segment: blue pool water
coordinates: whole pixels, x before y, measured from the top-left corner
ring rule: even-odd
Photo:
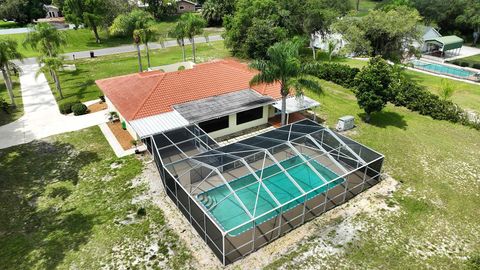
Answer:
[[[413,64],[415,68],[417,68],[429,71],[436,73],[438,73],[455,76],[457,77],[461,77],[465,78],[473,76],[475,73],[461,68],[457,68],[449,66],[444,65],[439,63],[434,63],[426,62],[418,60],[413,60],[411,63]]]
[[[227,197],[231,192],[225,184],[214,188],[198,195],[198,198],[223,228],[226,232],[246,222],[251,219],[245,212],[234,196]],[[280,210],[269,213],[261,217],[259,216],[277,207],[276,203],[272,199],[264,188],[259,183],[255,183],[256,179],[253,174],[248,174],[229,183],[245,206],[255,217],[259,217],[255,221],[257,225],[275,217],[280,214]],[[284,173],[279,173],[265,180],[265,178],[281,171],[281,170],[276,164],[254,173],[263,178],[263,182],[268,189],[281,204],[285,203],[301,195],[301,193]],[[326,183],[306,164],[300,164],[304,161],[298,156],[281,162],[281,164],[297,183],[305,192],[309,191]],[[327,182],[338,177],[336,174],[313,159],[310,163],[322,176]],[[308,200],[343,182],[345,179],[339,179],[307,195]],[[252,227],[252,222],[245,225],[228,233],[233,236],[240,234]],[[302,203],[304,199],[300,199],[288,203],[283,209],[284,212]],[[258,201],[256,207],[255,206],[258,193]]]

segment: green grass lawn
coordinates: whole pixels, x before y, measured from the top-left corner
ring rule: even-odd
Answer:
[[[5,29],[21,27],[18,23],[9,21],[6,21],[0,20],[0,29]]]
[[[138,62],[136,53],[128,53],[123,54],[100,57],[93,59],[85,59],[68,62],[75,63],[77,70],[72,72],[66,71],[60,73],[60,78],[65,99],[60,101],[51,78],[47,75],[52,89],[59,103],[82,101],[86,101],[96,99],[102,95],[94,80],[138,72]],[[222,41],[203,44],[197,44],[197,61],[202,62],[218,58],[223,58],[229,55],[228,51],[224,47]],[[151,62],[153,67],[182,61],[182,55],[180,47],[171,47],[163,49],[151,51]],[[191,46],[186,46],[187,60],[192,60],[191,55]],[[143,55],[143,64],[146,65],[146,57]]]
[[[142,162],[135,157],[116,158],[109,145],[98,127],[93,127],[88,129],[51,137],[44,140],[0,150],[0,221],[0,264],[2,269],[100,269],[104,267],[111,269],[134,269],[144,267],[170,269],[183,269],[189,264],[190,256],[176,235],[165,223],[162,211],[147,200],[133,200],[146,192],[147,186],[144,180],[135,179],[141,172],[143,167]],[[137,210],[143,207],[147,211],[145,216],[137,215]],[[158,247],[158,251],[154,255],[149,255],[150,247]],[[135,266],[134,261],[138,258],[139,262]]]
[[[455,88],[456,89],[452,97],[452,101],[458,104],[464,109],[470,109],[475,111],[480,112],[480,85],[472,84],[450,79],[445,79],[450,81]],[[415,71],[407,70],[406,72],[409,77],[413,80],[427,88],[431,93],[438,94],[441,88],[443,78]],[[347,58],[336,58],[332,61],[344,64],[354,67],[361,68],[369,62],[365,61]]]
[[[478,55],[468,56],[470,57],[461,58],[451,61],[447,61],[450,63],[458,65],[463,62],[465,62],[469,64],[469,67],[473,67],[473,65],[480,65],[480,54],[476,54]]]
[[[318,268],[322,266],[333,266],[343,269],[460,269],[464,268],[466,258],[475,254],[480,254],[480,196],[478,196],[480,173],[479,159],[480,147],[480,132],[460,125],[442,121],[438,121],[400,107],[389,106],[383,111],[374,115],[370,125],[359,120],[362,113],[351,91],[332,83],[321,81],[325,93],[321,95],[310,92],[306,94],[322,103],[320,113],[328,125],[333,127],[340,116],[347,115],[355,115],[357,127],[350,136],[385,155],[384,171],[402,183],[388,204],[396,205],[400,208],[394,215],[384,211],[375,216],[363,214],[355,217],[356,222],[363,224],[357,238],[343,247],[345,253],[316,256],[315,252],[319,244],[316,235],[311,235],[305,243],[271,265],[269,269],[276,269],[281,266],[285,269]],[[320,231],[328,225],[318,221]],[[309,256],[301,257],[306,252]],[[332,242],[333,247],[338,243]]]
[[[88,29],[80,29],[76,30],[66,30],[62,32],[65,34],[66,44],[63,49],[65,53],[69,52],[82,51],[93,49],[98,49],[102,48],[118,46],[124,44],[128,44],[132,42],[130,38],[121,38],[109,37],[105,31],[100,31],[100,35],[102,42],[98,44],[96,42],[92,31]],[[27,34],[23,33],[19,34],[8,35],[8,38],[15,40],[19,44],[18,48],[21,53],[26,57],[34,57],[39,56],[39,53],[31,48],[30,46],[24,46],[24,41]]]
[[[7,124],[16,120],[20,118],[23,114],[23,103],[18,76],[12,76],[12,79],[14,88],[14,92],[15,100],[17,107],[8,113],[8,114],[0,110],[0,126]],[[6,86],[4,82],[3,77],[0,76],[0,97],[10,104],[11,102]]]
[[[83,51],[112,47],[128,44],[132,44],[132,37],[115,37],[109,36],[106,30],[100,30],[99,34],[102,42],[96,44],[93,32],[89,29],[81,29],[75,30],[64,30],[66,40],[66,44],[63,49],[64,53]],[[39,53],[28,46],[23,46],[27,34],[23,33],[19,34],[8,35],[8,38],[15,40],[19,45],[19,51],[26,57],[34,57],[39,56]],[[154,28],[158,35],[170,39],[172,39],[165,36],[175,24],[177,19],[175,17],[166,21],[156,23]],[[206,28],[206,32],[210,35],[215,35],[223,33],[223,28]]]

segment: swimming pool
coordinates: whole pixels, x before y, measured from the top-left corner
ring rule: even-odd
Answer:
[[[236,228],[230,232],[229,235],[235,236],[252,228],[252,222],[237,228],[238,226],[250,220],[249,216],[243,209],[243,207],[234,196],[230,195],[230,189],[224,184],[197,195],[200,202],[209,210],[211,214],[226,231]],[[264,214],[278,206],[264,187],[257,182],[253,174],[249,174],[229,182],[229,183],[243,204],[254,217],[257,225],[273,218],[280,214],[280,209]],[[296,187],[282,171],[279,166],[273,165],[262,170],[256,171],[255,174],[263,179],[263,182],[268,189],[281,204],[290,202],[283,207],[283,213],[303,203],[303,198],[289,202],[302,194],[300,190]],[[280,163],[292,177],[301,188],[306,192],[310,191],[338,177],[339,176],[313,159],[309,162],[320,174],[325,180],[321,179],[299,156],[297,156],[281,162]],[[308,200],[343,182],[345,179],[339,179],[306,195]],[[256,206],[257,197],[258,193],[258,201]],[[306,155],[305,158],[310,159]]]
[[[435,73],[439,73],[453,76],[458,77],[466,78],[471,77],[475,75],[475,72],[470,71],[460,68],[453,67],[445,65],[438,63],[433,63],[417,60],[410,61],[414,66],[416,68],[425,70],[430,71]]]

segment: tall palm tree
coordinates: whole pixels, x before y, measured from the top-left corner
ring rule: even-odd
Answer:
[[[58,55],[61,51],[61,46],[66,44],[66,40],[64,34],[56,29],[55,27],[47,23],[37,23],[39,24],[29,26],[30,30],[27,35],[24,45],[25,46],[29,45],[33,50],[39,50],[42,55],[49,57],[54,57]]]
[[[169,36],[170,36],[176,39],[178,45],[181,47],[182,51],[183,62],[187,61],[186,60],[185,47],[185,38],[187,38],[186,29],[186,25],[184,21],[180,20],[176,24],[173,29],[169,32]]]
[[[133,38],[135,46],[136,46],[138,59],[139,65],[139,72],[142,72],[143,70],[141,56],[140,48],[141,40],[140,32],[139,30],[135,30],[133,33]]]
[[[147,67],[150,68],[151,66],[149,50],[149,42],[151,42],[156,36],[156,32],[149,26],[146,27],[138,30],[139,35],[142,43],[144,44],[146,52],[147,62]]]
[[[185,25],[186,35],[192,44],[193,62],[196,62],[196,52],[195,41],[194,37],[203,33],[203,29],[206,25],[206,21],[202,18],[199,16],[192,13],[186,13],[181,16],[180,20],[185,22]]]
[[[299,93],[304,89],[308,89],[320,92],[321,88],[318,81],[309,79],[308,76],[311,70],[313,70],[309,65],[301,63],[299,54],[299,50],[302,45],[302,41],[298,39],[295,39],[290,41],[279,42],[270,47],[267,52],[267,60],[255,60],[250,64],[250,68],[258,70],[258,74],[254,76],[250,82],[251,85],[255,85],[263,83],[269,84],[274,83],[280,84],[280,91],[282,98],[282,104],[281,121],[282,125],[286,125],[286,99],[290,94],[290,89],[295,89]]]
[[[0,42],[0,69],[2,73],[5,83],[11,102],[12,107],[16,107],[13,91],[13,86],[12,81],[10,75],[10,68],[14,68],[18,70],[19,68],[11,61],[15,59],[23,60],[23,55],[17,51],[17,42],[12,40],[7,39],[3,40],[3,38]]]
[[[63,57],[59,56],[55,57],[45,57],[41,58],[40,62],[41,68],[37,71],[36,76],[37,77],[41,74],[46,72],[47,71],[51,72],[53,78],[55,83],[56,88],[61,99],[63,99],[64,98],[60,82],[58,75],[59,70],[63,67]]]

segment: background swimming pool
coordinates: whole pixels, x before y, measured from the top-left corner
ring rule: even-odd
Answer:
[[[475,73],[470,71],[445,65],[433,63],[426,62],[418,60],[413,60],[411,63],[413,64],[415,68],[423,69],[429,71],[460,77],[464,77],[465,78],[473,76]]]
[[[225,184],[209,190],[198,195],[197,197],[223,228],[226,232],[250,220],[250,218],[243,208],[234,196],[228,196],[231,192]],[[256,219],[256,224],[260,224],[280,214],[280,209],[267,214],[259,218],[259,216],[277,207],[277,205],[264,188],[257,182],[253,174],[249,174],[230,182],[230,186],[235,190],[239,198],[245,206],[253,215]],[[301,164],[303,161],[300,157],[296,156],[280,163],[292,177],[301,188],[306,192],[311,190],[324,184],[328,181],[335,179],[339,176],[313,159],[309,162],[321,175],[325,180],[321,179],[306,163]],[[258,176],[262,178],[265,185],[282,205],[283,204],[301,195],[301,191],[294,185],[284,173],[275,174],[281,171],[280,167],[273,165],[264,169],[255,172]],[[319,189],[306,196],[308,200],[343,182],[345,179],[339,179]],[[252,228],[252,222],[245,225],[228,233],[233,236],[237,235]],[[282,208],[284,212],[304,202],[302,197],[301,199],[290,202]],[[258,201],[256,206],[257,197],[258,193]]]

